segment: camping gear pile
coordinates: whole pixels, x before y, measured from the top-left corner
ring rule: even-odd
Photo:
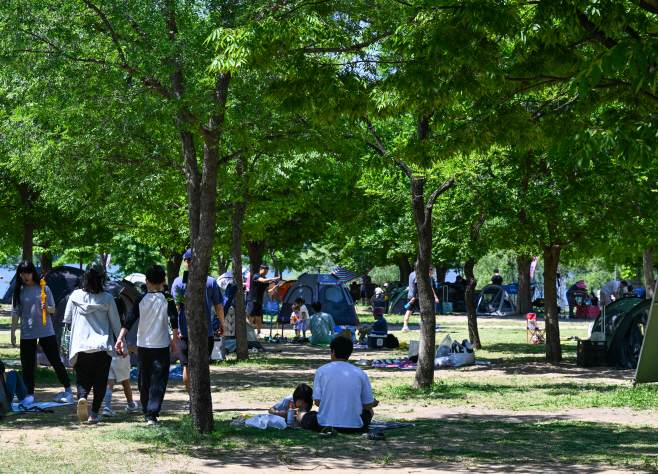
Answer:
[[[469,342],[466,338],[460,343],[457,341],[453,341],[450,335],[446,335],[442,342],[438,347],[435,355],[435,359],[434,363],[435,367],[457,367],[475,364],[475,359],[474,350]]]

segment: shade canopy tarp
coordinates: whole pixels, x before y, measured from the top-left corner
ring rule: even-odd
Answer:
[[[368,274],[374,267],[370,267],[369,269],[364,272],[353,271],[339,265],[332,271],[332,275],[336,276],[339,279],[344,283],[348,283],[354,280],[362,277]]]

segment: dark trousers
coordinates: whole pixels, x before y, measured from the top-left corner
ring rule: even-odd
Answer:
[[[155,420],[159,415],[166,390],[169,376],[170,358],[170,352],[169,347],[161,348],[150,348],[138,347],[138,359],[139,369],[138,386],[140,393],[140,401],[142,405],[142,410],[146,418]]]
[[[364,425],[360,428],[349,428],[333,427],[337,432],[341,433],[350,434],[355,433],[368,432],[370,423],[373,417],[373,411],[364,409],[360,416]],[[320,425],[317,419],[317,412],[313,411],[309,411],[302,419],[301,425],[302,429],[319,432],[325,427]]]
[[[77,385],[78,399],[87,398],[92,389],[94,394],[91,411],[98,414],[102,403],[104,399],[112,358],[106,351],[89,353],[81,352],[77,354],[77,361],[75,367],[77,378]]]
[[[20,339],[20,356],[23,373],[23,379],[28,391],[28,395],[33,395],[35,387],[35,375],[37,363],[36,359],[37,341],[41,346],[43,351],[54,370],[61,384],[66,388],[70,387],[71,383],[65,368],[60,358],[59,350],[56,338],[54,335],[38,339]]]

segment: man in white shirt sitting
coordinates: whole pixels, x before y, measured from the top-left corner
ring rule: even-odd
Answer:
[[[365,372],[349,363],[347,361],[353,350],[352,340],[341,336],[333,339],[330,345],[332,362],[321,367],[316,371],[313,387],[313,398],[315,403],[319,408],[318,412],[312,411],[298,414],[298,422],[303,429],[319,432],[331,431],[332,426],[337,432],[346,433],[367,432],[373,416],[372,408],[378,405],[378,401],[374,399],[370,382]]]
[[[620,281],[611,281],[602,287],[600,291],[600,299],[603,307],[608,306],[612,301],[612,296],[616,300],[620,299],[625,291],[624,289],[628,287],[628,283],[624,280]]]

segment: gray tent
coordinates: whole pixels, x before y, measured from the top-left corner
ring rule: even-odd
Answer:
[[[498,285],[488,285],[481,290],[477,304],[476,315],[503,316],[512,315],[516,314],[516,309],[508,294],[504,288]]]

